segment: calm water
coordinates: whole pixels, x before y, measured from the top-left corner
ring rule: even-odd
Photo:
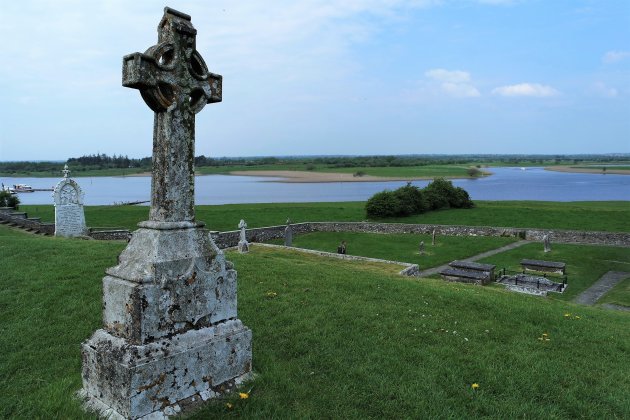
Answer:
[[[609,174],[584,174],[547,171],[541,168],[492,168],[493,176],[477,179],[453,180],[454,185],[464,187],[474,200],[531,200],[554,201],[581,201],[630,200],[630,176]],[[288,183],[270,182],[273,178],[218,175],[196,176],[196,204],[205,204],[292,202],[364,201],[375,193],[387,189],[395,189],[406,182],[350,182],[328,183]],[[75,178],[85,192],[85,205],[103,205],[121,202],[150,200],[150,177],[92,177],[88,178]],[[0,178],[5,185],[23,183],[38,188],[52,188],[61,178]],[[51,192],[19,193],[22,204],[52,204]],[[423,187],[430,181],[419,181],[412,184]]]

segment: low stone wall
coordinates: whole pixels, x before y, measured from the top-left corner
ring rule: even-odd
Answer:
[[[127,240],[130,235],[130,231],[122,229],[120,230],[108,230],[90,231],[88,234],[89,237],[96,240]]]
[[[4,221],[24,229],[28,229],[51,235],[54,234],[54,224],[42,223],[40,218],[28,218],[27,213],[23,212],[16,212],[11,208],[0,208],[0,220]]]
[[[420,234],[430,234],[435,230],[437,236],[489,236],[512,237],[534,241],[542,241],[545,235],[549,235],[551,243],[565,243],[606,245],[630,247],[630,233],[620,232],[597,232],[500,227],[444,225],[414,224],[351,222],[307,222],[292,224],[293,234],[300,234],[312,232],[351,232],[393,234],[409,233]],[[284,237],[285,225],[245,230],[248,242],[263,242]],[[239,231],[214,233],[213,237],[219,248],[225,248],[237,246],[239,238]]]
[[[418,275],[420,271],[418,264],[414,264],[396,261],[386,260],[367,257],[333,253],[323,251],[292,247],[287,247],[282,245],[264,244],[256,244],[256,246],[271,247],[297,251],[299,252],[334,258],[353,261],[362,261],[373,262],[396,265],[406,267],[399,272],[400,275],[413,277]]]

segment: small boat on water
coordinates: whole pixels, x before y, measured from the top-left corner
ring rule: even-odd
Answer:
[[[14,184],[12,189],[15,193],[21,193],[30,192],[34,192],[34,190],[30,185],[22,184]],[[10,190],[11,192],[11,189],[9,189]]]

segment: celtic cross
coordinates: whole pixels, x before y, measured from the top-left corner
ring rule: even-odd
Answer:
[[[204,60],[196,49],[196,30],[192,25],[190,16],[167,7],[158,26],[158,44],[151,47],[143,53],[134,53],[123,57],[123,86],[138,89],[146,104],[155,112],[153,142],[153,161],[150,221],[161,222],[194,222],[194,137],[195,115],[208,103],[221,102],[222,76],[209,72]]]

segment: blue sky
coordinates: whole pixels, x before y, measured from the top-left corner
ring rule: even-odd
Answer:
[[[223,102],[206,106],[197,116],[196,153],[212,156],[339,154],[510,153],[630,153],[630,2],[626,0],[579,1],[547,0],[405,0],[215,1],[171,1],[167,5],[191,15],[198,32],[197,47],[211,70],[224,76]],[[142,157],[151,154],[153,115],[136,90],[121,87],[122,55],[145,50],[157,42],[156,29],[165,3],[153,1],[43,1],[23,0],[3,3],[0,36],[3,40],[3,64],[0,68],[0,160],[59,160],[97,152]]]

